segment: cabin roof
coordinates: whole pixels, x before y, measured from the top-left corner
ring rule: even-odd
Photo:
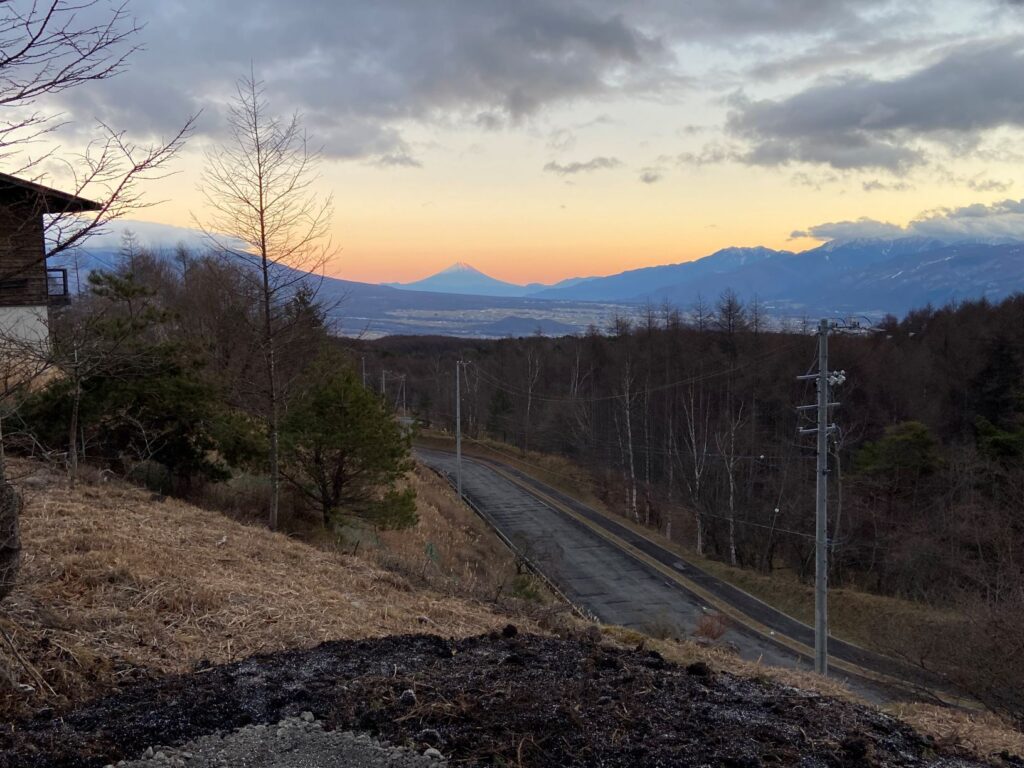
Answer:
[[[43,213],[74,213],[101,210],[101,205],[93,201],[4,173],[0,173],[0,205],[24,202],[34,197],[40,204]]]

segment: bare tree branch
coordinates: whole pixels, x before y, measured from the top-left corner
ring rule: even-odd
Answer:
[[[272,114],[265,98],[263,85],[253,75],[238,82],[236,97],[229,111],[230,140],[207,153],[202,190],[208,211],[206,221],[196,221],[219,252],[242,263],[252,275],[260,294],[266,405],[265,419],[268,433],[271,497],[268,523],[272,530],[277,527],[280,490],[279,432],[282,386],[277,359],[281,334],[287,330],[283,308],[302,288],[314,301],[325,267],[333,254],[328,235],[333,209],[332,196],[321,197],[315,192],[317,152],[310,149],[298,113],[284,120]]]

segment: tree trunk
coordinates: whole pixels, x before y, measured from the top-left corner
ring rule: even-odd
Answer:
[[[268,384],[268,400],[267,423],[269,443],[269,461],[271,497],[268,524],[271,531],[277,530],[279,522],[280,477],[279,456],[279,446],[278,401],[274,340],[271,311],[271,293],[268,257],[264,251],[262,263],[264,330],[264,338]]]
[[[631,410],[631,383],[629,370],[627,362],[627,370],[624,379],[624,418],[626,434],[625,436],[628,461],[628,467],[630,486],[628,490],[629,496],[629,507],[635,521],[640,523],[637,504],[637,482],[634,457]]]
[[[728,472],[729,480],[729,535],[730,565],[737,566],[737,554],[735,530],[736,511],[735,508],[735,484],[734,471],[731,461]]]
[[[68,436],[68,469],[70,486],[74,489],[78,476],[78,428],[81,394],[81,383],[76,376],[72,399],[72,407],[69,421]]]
[[[13,589],[19,569],[21,548],[20,543],[19,520],[22,503],[21,497],[12,485],[7,482],[3,466],[0,464],[0,600],[4,599]]]

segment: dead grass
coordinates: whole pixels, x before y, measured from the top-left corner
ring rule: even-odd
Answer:
[[[386,568],[397,571],[442,593],[489,601],[519,600],[529,594],[533,603],[550,604],[554,599],[538,580],[518,567],[515,555],[497,538],[485,522],[455,496],[447,482],[425,467],[417,466],[407,479],[417,494],[418,524],[410,530],[384,531],[364,538],[364,554]],[[512,605],[513,610],[524,607]]]
[[[1017,756],[1024,756],[1024,735],[998,717],[988,713],[971,714],[926,704],[906,704],[890,707],[890,712],[922,733],[930,735],[940,743],[952,746],[962,746],[975,753],[984,756],[996,756],[1006,753]]]
[[[503,608],[484,601],[511,588],[516,561],[466,506],[457,503],[445,483],[424,470],[411,477],[419,495],[421,524],[411,531],[381,534],[374,547],[361,548],[358,556],[311,545],[171,499],[158,501],[148,492],[115,481],[86,485],[72,491],[32,462],[14,462],[28,501],[22,521],[25,551],[20,585],[5,603],[0,623],[44,680],[43,687],[20,667],[7,648],[0,648],[0,666],[10,669],[19,683],[33,685],[35,692],[20,691],[0,682],[0,710],[7,718],[46,706],[59,707],[105,692],[144,674],[186,672],[202,661],[223,663],[261,652],[313,645],[325,640],[425,631],[452,636],[473,635],[503,626],[510,618]],[[726,648],[685,640],[660,640],[620,627],[604,627],[604,641],[632,648],[643,643],[677,664],[701,661],[738,675],[766,679],[847,699],[856,699],[841,684],[806,673],[744,661]],[[986,755],[1001,752],[1024,753],[1024,736],[993,717],[914,704],[892,711],[922,732]],[[514,617],[525,630],[552,628],[571,633],[588,630],[554,604],[536,611],[538,622]]]
[[[717,641],[724,635],[728,627],[726,618],[720,613],[714,612],[701,615],[694,630],[694,635],[712,641]]]
[[[60,705],[96,694],[136,675],[139,668],[160,672],[185,672],[201,660],[222,663],[266,651],[313,645],[325,640],[425,631],[452,636],[472,635],[505,625],[510,617],[483,603],[424,588],[365,559],[311,546],[173,499],[158,501],[148,492],[115,481],[71,490],[56,482],[45,488],[25,482],[26,505],[22,521],[24,554],[20,584],[4,604],[3,626],[52,691],[37,690],[30,697],[9,688],[0,695],[0,706],[7,714],[31,707]],[[25,683],[36,685],[4,648],[6,665]]]
[[[702,644],[688,640],[659,639],[625,628],[605,625],[602,629],[603,637],[623,647],[636,647],[640,645],[657,651],[667,660],[683,665],[701,661],[716,669],[743,677],[770,680],[786,685],[809,690],[863,704],[863,702],[839,682],[819,677],[809,672],[770,666],[742,659],[726,647]]]

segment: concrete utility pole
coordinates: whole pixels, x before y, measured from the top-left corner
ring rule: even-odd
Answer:
[[[457,471],[457,492],[460,499],[462,498],[462,446],[461,423],[461,396],[460,392],[461,384],[461,367],[463,363],[462,359],[456,362],[455,373],[456,437]]]
[[[828,320],[822,319],[819,326],[819,376],[817,382],[817,432],[816,523],[815,545],[816,549],[815,604],[815,669],[820,674],[826,677],[828,664],[827,647],[828,622],[827,615],[827,586],[828,570],[827,544],[828,443],[829,419]]]
[[[364,388],[366,388],[367,384],[366,363],[365,359],[365,355],[361,356],[362,379],[362,383]]]
[[[832,384],[841,384],[845,379],[845,372],[831,373],[828,367],[828,339],[831,326],[829,319],[821,319],[818,329],[818,373],[799,376],[800,380],[815,380],[817,387],[817,401],[815,405],[799,406],[800,411],[816,410],[817,423],[814,428],[800,429],[800,434],[815,434],[817,438],[815,551],[816,555],[815,582],[815,671],[825,677],[828,672],[828,598],[828,537],[827,514],[828,482],[828,439],[835,426],[830,423],[830,408],[840,405],[830,400]]]
[[[386,398],[386,381],[387,371],[382,369],[381,378],[381,394],[382,398]]]

